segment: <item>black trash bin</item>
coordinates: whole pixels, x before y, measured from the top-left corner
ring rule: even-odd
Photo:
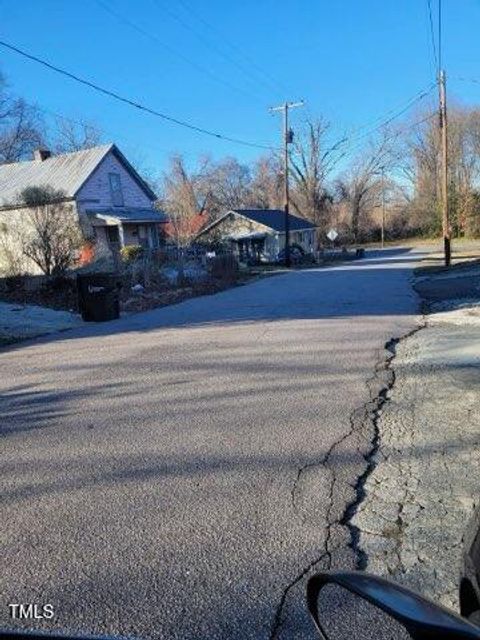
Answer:
[[[119,304],[119,299],[120,283],[118,277],[110,273],[96,273],[92,274],[77,274],[77,280],[78,302],[79,310],[84,321],[90,321],[99,322],[113,320],[119,318],[120,313]]]

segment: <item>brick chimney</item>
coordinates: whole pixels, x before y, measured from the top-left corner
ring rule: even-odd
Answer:
[[[33,156],[35,161],[41,162],[51,157],[52,154],[50,150],[44,148],[40,148],[35,150],[34,149]]]

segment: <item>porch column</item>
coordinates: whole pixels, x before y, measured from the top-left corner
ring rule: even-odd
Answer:
[[[124,241],[124,233],[123,226],[121,222],[119,222],[117,226],[118,228],[119,236],[119,240],[120,248],[122,248],[125,246]]]

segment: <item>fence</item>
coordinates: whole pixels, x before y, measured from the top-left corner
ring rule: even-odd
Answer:
[[[25,291],[29,291],[34,292],[53,284],[58,283],[60,277],[56,276],[36,275],[21,275],[17,276],[0,277],[0,291],[5,291],[15,289],[21,289]],[[67,275],[60,278],[63,280],[73,280],[75,275]]]

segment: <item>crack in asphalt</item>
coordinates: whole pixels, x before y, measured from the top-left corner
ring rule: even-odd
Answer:
[[[346,508],[340,523],[348,529],[350,534],[350,546],[355,554],[357,569],[365,570],[368,563],[368,555],[360,546],[360,529],[352,523],[352,519],[366,496],[365,485],[368,478],[373,471],[377,464],[376,460],[380,445],[381,437],[379,423],[383,407],[389,400],[389,395],[395,384],[396,380],[395,371],[392,364],[396,354],[398,345],[426,327],[426,320],[423,316],[421,323],[415,328],[398,338],[392,338],[384,344],[384,350],[388,355],[377,362],[374,374],[367,383],[370,389],[375,382],[382,382],[381,372],[383,372],[383,386],[379,387],[377,393],[363,406],[370,409],[366,417],[370,416],[372,426],[374,431],[370,449],[365,457],[366,467],[363,473],[358,477],[355,487],[355,498]]]
[[[307,463],[298,469],[291,491],[292,506],[296,514],[301,515],[297,502],[297,492],[303,475],[307,469],[318,466],[322,466],[330,471],[331,475],[328,498],[326,533],[324,547],[321,553],[284,588],[272,622],[270,640],[276,640],[284,621],[282,614],[289,592],[319,564],[326,560],[326,571],[332,567],[332,551],[330,547],[332,528],[336,525],[344,526],[348,531],[350,536],[349,546],[355,555],[357,569],[364,570],[368,562],[368,555],[360,546],[360,529],[350,522],[365,497],[365,484],[376,465],[376,456],[379,451],[380,439],[379,420],[382,412],[382,408],[389,399],[389,393],[395,383],[395,372],[391,364],[395,357],[397,345],[425,327],[426,322],[424,317],[419,325],[399,338],[392,338],[386,342],[382,351],[382,356],[378,358],[372,377],[365,382],[369,393],[369,400],[351,412],[349,419],[351,427],[346,434],[334,442],[320,461]],[[337,474],[334,466],[327,466],[336,448],[354,435],[362,435],[367,426],[373,432],[369,444],[369,450],[363,457],[366,469],[358,476],[354,486],[354,498],[346,507],[341,517],[332,519],[331,514],[335,504],[334,496]],[[302,523],[306,520],[302,516]]]

